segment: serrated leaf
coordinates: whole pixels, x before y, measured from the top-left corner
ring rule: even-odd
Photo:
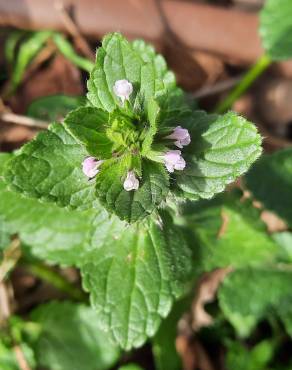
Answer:
[[[95,195],[94,183],[85,176],[82,171],[82,163],[88,154],[65,129],[62,124],[54,124],[50,126],[48,131],[39,133],[35,139],[22,147],[21,151],[8,163],[5,175],[5,179],[12,189],[30,197],[37,198],[43,201],[56,203],[59,206],[82,210],[97,207],[97,203]]]
[[[125,224],[114,216],[109,216],[105,210],[100,207],[86,211],[68,210],[49,203],[42,203],[35,199],[22,197],[20,194],[8,190],[4,183],[0,179],[0,218],[3,222],[4,231],[9,230],[10,234],[19,234],[21,241],[29,246],[27,249],[34,257],[53,263],[69,266],[79,266],[86,254],[93,249],[101,246],[105,241],[112,240],[125,228]],[[4,165],[12,155],[0,154],[0,177],[1,177]]]
[[[240,337],[247,337],[251,332],[259,321],[265,317],[271,310],[277,311],[280,306],[292,298],[291,286],[292,282],[292,274],[291,270],[280,269],[266,267],[268,268],[238,270],[228,275],[223,282],[219,290],[219,303],[222,310],[226,317],[234,327]]]
[[[110,342],[105,334],[97,329],[97,315],[91,308],[84,305],[67,302],[52,302],[38,307],[31,315],[33,320],[37,323],[41,325],[41,333],[36,345],[36,351],[39,365],[55,370],[71,370],[75,369],[90,370],[94,369],[105,370],[111,368],[117,360],[119,356],[119,349]]]
[[[261,154],[261,138],[257,131],[255,126],[243,118],[232,112],[226,114],[221,116],[213,115],[208,115],[203,112],[194,112],[188,127],[192,141],[190,145],[184,149],[183,157],[185,158],[187,165],[185,170],[176,175],[177,185],[182,191],[194,198],[204,198],[208,199],[212,197],[217,193],[222,192],[226,186],[248,170],[251,165]]]
[[[241,192],[233,192],[220,195],[210,201],[203,200],[196,202],[190,202],[185,204],[181,211],[183,217],[183,221],[192,232],[194,236],[192,240],[194,250],[197,250],[200,260],[200,268],[204,271],[210,271],[216,268],[229,266],[236,267],[243,267],[249,265],[259,265],[265,262],[272,262],[276,257],[279,249],[277,245],[267,233],[266,225],[261,221],[259,210],[255,209],[249,200],[241,200],[242,195]]]
[[[173,75],[166,70],[162,57],[156,56],[142,43],[136,43],[134,48],[120,33],[113,33],[105,36],[102,42],[102,46],[98,50],[96,60],[96,64],[90,75],[88,83],[88,92],[87,96],[92,105],[98,108],[101,108],[110,112],[121,104],[118,97],[114,94],[113,89],[114,84],[118,80],[126,79],[132,83],[134,87],[134,91],[131,97],[131,101],[133,102],[137,93],[141,94],[146,102],[150,99],[166,94],[168,89],[175,86]]]
[[[274,60],[283,60],[292,58],[292,46],[291,42],[292,34],[292,4],[291,0],[266,0],[263,8],[260,14],[260,34],[262,38],[263,45],[268,55]]]
[[[84,145],[89,154],[95,157],[104,159],[112,157],[112,150],[113,144],[106,135],[105,131],[107,127],[109,119],[109,115],[107,112],[91,107],[82,107],[68,114],[64,122],[66,128],[78,142]]]
[[[85,98],[81,96],[73,96],[65,95],[59,94],[61,95],[54,95],[42,97],[35,100],[30,104],[28,108],[26,113],[29,117],[33,117],[39,119],[50,122],[59,121],[63,119],[69,112],[85,104]]]
[[[268,209],[276,213],[288,223],[292,226],[292,149],[289,148],[280,150],[270,155],[265,155],[254,165],[249,173],[245,177],[247,187],[260,202]]]
[[[130,226],[116,236],[116,241],[106,241],[102,247],[94,250],[88,257],[88,262],[81,267],[84,288],[90,292],[91,298],[91,303],[96,310],[99,318],[99,324],[105,331],[109,331],[114,340],[123,348],[127,350],[133,347],[139,347],[144,343],[148,336],[153,336],[157,330],[162,318],[168,314],[174,299],[182,294],[190,272],[191,264],[190,252],[177,227],[173,225],[169,219],[163,217],[161,226],[150,220],[146,223],[135,224]]]
[[[123,182],[129,169],[127,164],[122,160],[115,161],[104,166],[96,178],[96,186],[97,194],[102,204],[106,207],[109,212],[113,212],[118,215],[121,219],[125,220],[131,223],[142,219],[151,213],[166,197],[168,190],[169,183],[168,176],[162,165],[145,159],[142,163],[142,179],[140,179],[139,189],[135,191],[126,191],[123,187]]]

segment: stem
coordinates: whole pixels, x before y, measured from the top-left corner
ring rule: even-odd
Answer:
[[[248,89],[259,76],[269,67],[272,62],[270,58],[265,54],[260,57],[257,61],[249,70],[243,77],[239,83],[229,94],[225,99],[216,106],[215,111],[217,113],[223,113],[228,110],[239,97],[248,90]]]
[[[29,262],[29,263],[25,262],[24,265],[27,270],[37,277],[49,283],[56,288],[70,296],[72,299],[80,301],[88,301],[87,295],[80,289],[70,284],[66,278],[59,274],[51,268],[45,265],[38,263]]]

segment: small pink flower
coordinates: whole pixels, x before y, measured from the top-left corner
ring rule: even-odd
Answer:
[[[168,172],[172,173],[175,170],[180,170],[180,171],[184,169],[186,165],[186,163],[182,156],[181,155],[181,151],[179,150],[171,150],[167,152],[166,152],[164,156],[164,160],[166,168],[167,168]]]
[[[114,93],[122,100],[122,104],[124,104],[125,100],[128,100],[129,98],[129,97],[133,91],[133,86],[128,80],[122,79],[124,80],[117,80],[114,85],[113,88]]]
[[[139,181],[136,177],[134,171],[128,171],[127,176],[123,184],[123,186],[126,191],[137,190],[139,187]]]
[[[190,135],[187,129],[182,128],[181,126],[177,126],[173,131],[173,133],[167,136],[166,139],[171,139],[175,140],[174,144],[178,147],[181,148],[190,144],[191,140]]]
[[[101,160],[97,161],[94,157],[88,157],[83,161],[82,166],[82,170],[85,175],[90,178],[92,178],[96,176],[99,171],[99,168],[100,166],[103,162],[103,160]]]

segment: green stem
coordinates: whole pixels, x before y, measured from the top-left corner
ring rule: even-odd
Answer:
[[[88,301],[87,295],[80,289],[70,284],[67,279],[48,266],[38,263],[29,262],[25,262],[24,265],[27,270],[37,277],[47,282],[59,290],[65,293],[75,300],[82,301]]]
[[[225,99],[216,106],[215,111],[217,113],[223,113],[227,111],[240,96],[248,90],[248,89],[259,76],[269,67],[272,62],[270,58],[265,54],[260,57],[257,61],[250,69],[241,80],[237,86],[233,89]]]

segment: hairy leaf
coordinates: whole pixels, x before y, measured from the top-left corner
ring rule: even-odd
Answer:
[[[281,60],[290,59],[292,56],[292,46],[291,42],[292,34],[292,4],[291,0],[266,0],[263,9],[260,14],[260,33],[264,47],[269,56],[274,60]]]
[[[155,163],[147,160],[143,160],[142,167],[142,179],[140,179],[139,189],[135,191],[128,191],[124,190],[123,185],[129,166],[124,160],[118,160],[103,166],[96,179],[96,187],[98,196],[102,204],[106,207],[109,212],[115,212],[120,218],[129,222],[134,222],[143,218],[151,213],[165,198],[167,194],[169,185],[168,180],[168,176],[165,170],[161,164]]]
[[[112,154],[112,148],[113,144],[106,135],[105,131],[107,127],[109,119],[109,116],[107,112],[91,107],[82,107],[68,114],[64,122],[66,128],[78,142],[84,145],[88,153],[93,156],[99,158],[110,158]]]
[[[173,74],[167,71],[163,58],[155,55],[152,49],[142,42],[136,42],[133,47],[120,33],[113,33],[105,36],[102,42],[102,47],[99,48],[97,53],[96,64],[90,75],[88,86],[89,91],[87,96],[92,105],[98,108],[101,108],[110,112],[121,104],[118,97],[114,95],[113,88],[114,84],[118,80],[126,79],[133,84],[134,91],[131,97],[132,103],[138,93],[142,95],[147,103],[149,99],[165,95],[167,95],[167,90],[175,85]]]
[[[184,151],[183,156],[187,163],[187,168],[176,176],[177,185],[185,194],[193,199],[200,198],[210,199],[215,194],[223,191],[226,185],[232,182],[239,176],[248,170],[250,166],[261,154],[261,138],[257,131],[255,126],[236,114],[231,112],[221,116],[213,115],[208,115],[203,112],[198,111],[193,113],[192,119],[190,119],[188,128],[191,135],[192,142]]]
[[[53,370],[65,370],[80,369],[89,370],[96,369],[103,370],[111,368],[117,360],[119,355],[119,349],[108,340],[106,335],[97,328],[97,315],[92,309],[84,305],[67,302],[52,302],[38,307],[31,315],[33,320],[37,323],[41,325],[41,333],[36,345],[36,350],[38,362],[41,366],[49,368]]]
[[[116,342],[123,348],[127,350],[133,347],[141,346],[149,336],[153,336],[157,330],[162,318],[168,314],[175,298],[182,294],[190,272],[190,252],[177,228],[164,216],[161,227],[151,220],[142,224],[131,225],[117,236],[115,242],[109,240],[100,248],[94,250],[88,257],[88,262],[81,267],[84,287],[90,292],[92,305],[96,309],[101,326],[104,330],[109,331]]]
[[[41,201],[53,202],[62,207],[67,206],[74,209],[78,209],[82,210],[97,207],[96,198],[94,192],[94,183],[85,176],[82,171],[82,163],[88,154],[64,128],[62,124],[54,124],[50,126],[48,131],[40,133],[34,140],[22,147],[21,151],[8,163],[5,175],[6,180],[13,190],[20,192],[27,196],[40,199]]]
[[[57,263],[63,265],[80,265],[83,257],[88,251],[101,245],[110,238],[114,238],[116,232],[125,226],[115,217],[109,217],[107,213],[100,208],[87,211],[68,210],[57,206],[53,204],[42,203],[35,199],[22,197],[20,194],[8,190],[4,183],[0,180],[0,218],[5,234],[9,231],[10,234],[18,233],[22,241],[29,246],[29,252],[36,257],[53,263]],[[0,177],[3,170],[4,156],[6,161],[11,157],[1,153],[0,158]]]

